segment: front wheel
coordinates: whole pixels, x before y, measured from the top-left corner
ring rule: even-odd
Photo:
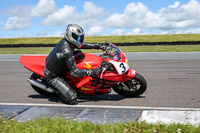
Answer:
[[[137,73],[135,77],[134,78],[124,82],[124,84],[128,87],[124,87],[124,85],[120,84],[115,86],[114,88],[113,86],[113,90],[120,95],[122,95],[122,96],[131,98],[132,97],[137,97],[145,92],[147,88],[147,83],[143,76]]]

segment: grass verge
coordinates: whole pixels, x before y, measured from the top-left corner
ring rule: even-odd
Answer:
[[[157,46],[120,46],[121,49],[125,52],[181,52],[200,51],[200,45],[159,45]],[[52,47],[23,47],[21,48],[0,48],[0,54],[41,54],[48,53],[54,48]],[[101,50],[81,50],[84,52],[91,53],[102,52]]]
[[[139,132],[146,133],[157,133],[155,132],[164,133],[199,133],[200,131],[200,126],[196,127],[191,125],[173,124],[169,125],[155,124],[148,124],[144,122],[119,123],[113,124],[103,124],[99,125],[97,124],[93,124],[89,122],[78,122],[66,119],[58,118],[54,119],[44,118],[40,118],[33,121],[19,122],[14,120],[0,119],[0,132],[3,133],[27,133],[31,132],[36,133],[84,133],[141,133]]]
[[[114,43],[125,43],[144,42],[167,42],[186,41],[200,41],[200,34],[177,34],[173,35],[135,35],[117,36],[85,36],[85,37],[84,41],[87,42],[99,43],[103,43],[106,41],[108,41]],[[62,37],[41,37],[39,38],[0,38],[0,44],[57,44]]]

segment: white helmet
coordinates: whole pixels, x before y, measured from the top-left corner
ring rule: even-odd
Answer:
[[[83,30],[79,25],[75,24],[69,24],[66,29],[65,32],[64,36],[66,40],[73,44],[74,45],[78,48],[81,48],[83,44],[84,38],[84,32]]]

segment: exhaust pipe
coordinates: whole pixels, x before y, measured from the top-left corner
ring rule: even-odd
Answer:
[[[36,79],[32,78],[27,80],[29,81],[27,82],[30,82],[30,84],[39,88],[50,93],[55,93],[55,89],[52,87],[46,85],[45,83],[37,81]]]

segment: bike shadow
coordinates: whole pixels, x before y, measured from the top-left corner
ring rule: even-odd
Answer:
[[[79,102],[83,102],[96,101],[96,102],[99,101],[119,101],[124,99],[124,97],[117,94],[105,94],[103,95],[87,96],[78,96],[78,100]],[[35,94],[27,96],[34,99],[48,99],[48,101],[55,102],[62,102],[62,100],[58,97],[48,97],[38,94]]]
[[[120,101],[124,99],[128,99],[139,98],[146,98],[144,96],[140,96],[131,98],[127,98],[118,94],[103,94],[105,95],[101,95],[89,96],[79,96],[78,99],[80,103],[83,102],[91,102],[106,101]]]
[[[120,95],[116,94],[105,94],[103,95],[87,96],[78,96],[78,99],[79,103],[88,102],[92,102],[107,101],[119,101],[124,99],[128,99]],[[33,95],[29,95],[28,97],[35,99],[48,99],[48,101],[53,102],[59,103],[63,101],[58,97],[54,96],[56,97],[49,97],[43,96],[39,94],[35,94]],[[133,97],[136,98],[144,98],[143,96],[139,96],[137,97]]]
[[[101,95],[89,96],[78,96],[79,103],[80,102],[95,101],[119,101],[124,99],[126,98],[117,94],[103,94],[105,95]]]
[[[27,96],[33,99],[48,99],[48,101],[53,102],[59,103],[62,102],[60,98],[56,96],[50,96],[52,97],[45,96],[39,94],[35,94]]]

